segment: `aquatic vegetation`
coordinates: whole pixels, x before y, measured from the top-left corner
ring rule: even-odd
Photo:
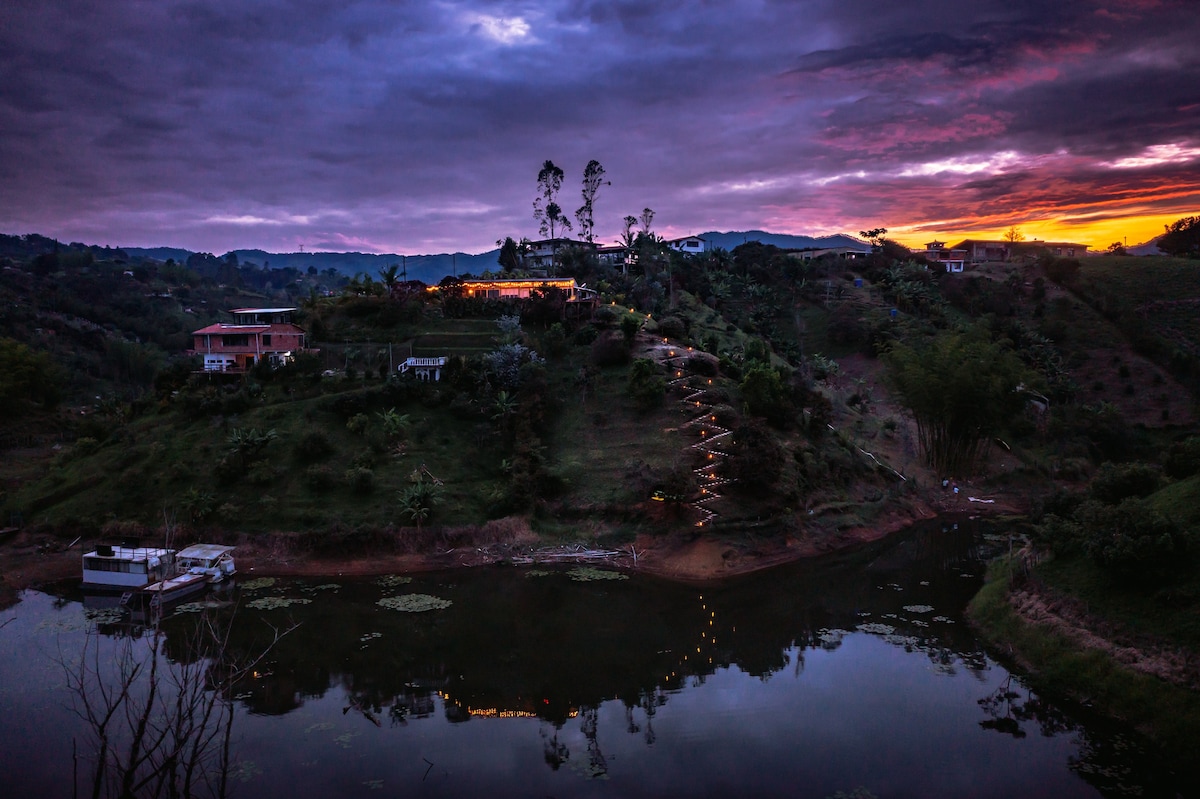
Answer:
[[[542,577],[551,575],[555,572],[543,569],[530,569],[525,572],[525,577]]]
[[[872,634],[885,635],[890,635],[895,632],[895,628],[890,625],[874,622],[870,622],[857,625],[856,629],[861,632]]]
[[[590,567],[576,567],[567,572],[568,575],[572,580],[584,582],[589,581],[612,580],[627,580],[629,576],[623,573],[609,570],[603,570]]]
[[[822,629],[818,631],[817,636],[822,648],[828,651],[832,651],[840,647],[843,639],[849,632],[845,630],[836,629]]]
[[[372,790],[379,789],[383,789],[384,781],[381,779],[363,780],[363,785]]]
[[[334,740],[340,748],[347,749],[351,747],[354,738],[358,737],[362,733],[354,732],[348,732],[337,736]]]
[[[398,575],[393,574],[379,577],[375,582],[381,586],[387,588],[408,584],[412,582],[412,578],[408,576]]]
[[[940,623],[953,624],[954,620],[948,617],[939,615],[932,618],[932,621]]]
[[[264,577],[262,578],[256,578],[240,584],[240,588],[244,591],[255,591],[270,587],[276,584],[276,578]]]
[[[333,583],[324,584],[313,586],[303,586],[300,590],[305,593],[313,593],[330,590],[335,591],[340,590],[341,585]]]
[[[254,761],[241,761],[232,768],[230,774],[231,777],[242,783],[247,783],[254,779],[262,774],[262,770]]]
[[[931,612],[935,609],[932,606],[920,604],[916,604],[912,605],[907,605],[903,606],[903,610],[912,613],[922,614]]]
[[[121,608],[113,607],[114,608],[90,609],[84,609],[85,618],[89,621],[98,624],[109,624],[118,622],[122,620],[124,614]]]
[[[225,606],[225,602],[210,600],[199,600],[197,601],[182,603],[175,607],[175,613],[198,613],[211,609]]]
[[[258,598],[247,603],[247,607],[260,610],[271,610],[285,608],[295,604],[310,604],[312,600],[304,598],[270,597]]]
[[[426,594],[404,594],[380,599],[376,604],[391,609],[406,612],[423,612],[448,608],[452,605],[452,601]]]
[[[308,726],[305,730],[306,734],[316,731],[325,731],[334,729],[336,725],[328,722],[319,722]]]
[[[376,639],[382,637],[382,633],[376,632],[371,632],[359,637],[359,642],[365,643],[373,639]]]

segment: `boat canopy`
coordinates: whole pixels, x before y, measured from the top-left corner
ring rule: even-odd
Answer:
[[[234,551],[235,547],[222,545],[210,544],[196,544],[180,550],[176,555],[177,559],[198,560],[202,560],[211,561]]]

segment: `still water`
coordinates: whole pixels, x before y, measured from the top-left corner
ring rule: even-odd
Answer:
[[[855,556],[783,568],[715,588],[700,589],[577,567],[496,568],[363,580],[263,580],[243,575],[237,590],[180,608],[155,626],[150,618],[121,618],[69,586],[56,593],[27,592],[0,616],[1,796],[223,795],[259,799],[350,796],[513,797],[964,797],[1178,795],[1180,783],[1121,730],[1038,696],[989,656],[962,620],[962,609],[982,582],[983,558],[1005,543],[964,523],[926,525]]]

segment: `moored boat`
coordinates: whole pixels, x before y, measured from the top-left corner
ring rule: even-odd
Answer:
[[[220,583],[236,574],[236,567],[233,555],[234,547],[214,544],[196,544],[179,551],[176,555],[176,562],[181,573],[207,575],[209,583]]]
[[[175,553],[172,549],[142,546],[138,543],[126,541],[120,544],[106,543],[98,544],[95,549],[85,554],[82,561],[82,584],[84,588],[124,592],[139,590],[153,583],[167,579],[176,574]]]
[[[162,604],[203,591],[209,584],[209,577],[204,574],[183,573],[148,585],[141,589],[141,593],[148,596],[152,603]]]

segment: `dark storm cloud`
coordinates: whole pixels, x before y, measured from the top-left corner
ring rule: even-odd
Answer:
[[[1056,3],[974,0],[653,3],[637,2],[414,2],[290,0],[267,2],[15,2],[0,11],[0,228],[121,244],[174,244],[218,251],[239,246],[338,245],[390,250],[485,249],[500,235],[537,235],[530,209],[537,166],[551,157],[569,172],[560,201],[569,211],[578,203],[578,176],[588,158],[600,159],[612,180],[599,199],[599,232],[611,237],[624,214],[654,206],[665,232],[764,226],[800,232],[856,229],[870,220],[919,228],[987,212],[973,202],[1072,202],[1044,186],[1078,186],[1097,192],[1098,213],[1119,200],[1102,189],[1112,179],[1127,197],[1146,187],[1146,207],[1171,208],[1196,199],[1167,188],[1160,176],[1193,186],[1200,117],[1196,24],[1183,3],[1148,0],[1070,0]],[[1165,145],[1175,146],[1169,164],[1118,170],[1105,166]],[[965,204],[957,210],[944,200],[957,186]]]

